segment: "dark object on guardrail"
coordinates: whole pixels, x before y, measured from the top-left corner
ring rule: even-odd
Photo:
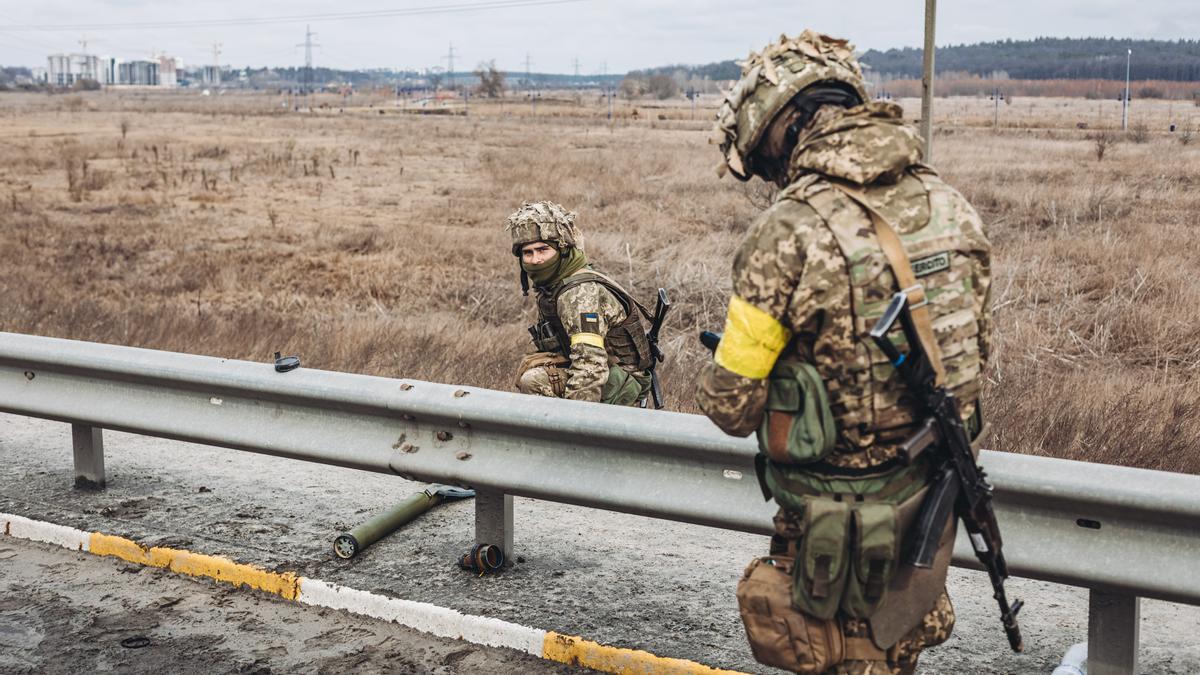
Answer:
[[[505,565],[505,557],[503,551],[500,547],[492,544],[476,544],[469,552],[461,556],[457,565],[462,569],[479,573],[480,576],[498,571]]]
[[[299,368],[300,364],[300,359],[296,356],[289,356],[285,357],[281,356],[281,352],[277,351],[274,355],[275,361],[275,371],[282,373],[287,372]]]
[[[338,536],[334,541],[333,546],[335,554],[344,559],[352,558],[364,549],[395,531],[443,501],[470,498],[475,496],[474,490],[465,489],[442,485],[434,485],[419,493],[413,495],[398,505],[376,516],[349,531]]]

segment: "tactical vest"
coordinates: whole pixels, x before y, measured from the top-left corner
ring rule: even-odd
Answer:
[[[558,298],[565,291],[584,283],[598,283],[612,293],[622,305],[626,316],[622,322],[610,328],[604,338],[606,351],[617,363],[627,370],[642,371],[650,367],[652,359],[649,343],[639,315],[644,315],[647,320],[651,319],[650,312],[612,279],[592,269],[584,269],[572,275],[548,292],[538,292],[537,305],[540,319],[549,327],[552,334],[552,344],[539,344],[538,349],[545,351],[556,351],[565,355],[570,355],[570,338],[558,315]]]
[[[907,436],[915,421],[915,406],[910,402],[907,387],[867,334],[884,311],[896,289],[896,281],[864,210],[822,178],[788,189],[781,197],[799,200],[813,207],[835,239],[845,265],[852,332],[847,335],[845,317],[827,318],[810,347],[813,362],[824,379],[840,437],[836,454],[856,454],[870,450],[867,457],[831,463],[863,468],[890,460],[889,446]],[[918,183],[928,197],[929,218],[925,225],[907,233],[898,232],[919,283],[925,287],[933,329],[941,349],[947,385],[962,404],[964,416],[973,414],[980,390],[981,363],[976,288],[977,275],[987,274],[986,257],[989,246],[978,216],[965,199],[929,170],[910,169],[905,185],[910,191],[907,199],[922,199]],[[868,186],[868,197],[885,191],[904,192],[896,186]],[[828,293],[828,279],[807,282],[824,284],[825,288],[809,289],[818,297]],[[903,336],[897,332],[897,344],[907,350]]]

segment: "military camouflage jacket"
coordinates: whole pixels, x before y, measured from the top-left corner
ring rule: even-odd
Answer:
[[[564,398],[592,402],[600,402],[602,389],[609,376],[610,360],[603,340],[611,328],[620,325],[626,318],[626,312],[621,302],[599,282],[584,282],[559,292],[555,289],[537,289],[539,296],[539,307],[556,295],[557,316],[568,337],[570,363]],[[547,319],[546,312],[539,311],[539,322]]]
[[[899,119],[899,108],[890,104],[868,104],[836,116],[801,138],[791,158],[791,183],[751,227],[734,260],[730,321],[748,317],[771,324],[778,344],[757,352],[770,362],[726,367],[713,362],[702,372],[697,397],[701,409],[728,434],[747,435],[759,426],[767,395],[766,378],[776,356],[801,359],[814,364],[825,382],[838,431],[838,442],[829,465],[854,469],[874,467],[892,460],[896,443],[911,432],[914,412],[901,381],[867,333],[897,288],[890,267],[875,238],[869,214],[835,187],[837,182],[862,189],[870,203],[896,228],[929,300],[934,331],[942,352],[948,383],[969,415],[973,411],[990,345],[990,317],[987,306],[990,277],[990,246],[979,218],[963,197],[920,163],[920,138]]]

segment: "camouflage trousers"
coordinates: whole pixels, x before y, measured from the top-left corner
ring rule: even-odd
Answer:
[[[827,671],[831,675],[910,675],[916,671],[917,661],[923,649],[941,644],[949,639],[955,623],[955,613],[948,594],[943,590],[931,611],[923,617],[922,622],[913,628],[887,651],[887,659],[878,661],[847,660]],[[871,637],[869,621],[845,618],[842,623],[844,634],[848,637]]]
[[[824,671],[825,675],[911,675],[915,673],[918,659],[924,649],[942,644],[950,638],[955,622],[955,613],[949,597],[944,587],[932,609],[911,629],[886,651],[886,660],[846,660]],[[787,549],[789,539],[800,539],[800,525],[798,514],[781,508],[775,518],[776,535],[772,537],[772,554]],[[869,620],[848,617],[839,612],[836,617],[844,635],[849,638],[872,638]]]
[[[600,402],[608,404],[629,406],[636,405],[646,395],[649,385],[649,378],[639,373],[631,373],[618,366],[611,366],[608,379],[602,389]],[[526,394],[561,398],[565,396],[568,373],[566,369],[552,365],[531,367],[519,375],[517,382],[518,390]]]

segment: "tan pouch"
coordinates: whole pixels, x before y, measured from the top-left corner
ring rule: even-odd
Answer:
[[[842,662],[845,657],[845,641],[839,620],[835,618],[824,620],[805,615],[792,606],[792,575],[793,559],[785,556],[770,556],[753,560],[746,569],[737,587],[737,597],[740,613],[754,657],[760,663],[799,673],[820,673]]]
[[[551,382],[557,395],[562,396],[565,389],[565,373],[555,373],[555,369],[560,371],[570,366],[570,360],[562,354],[551,352],[534,352],[523,356],[518,368],[514,382],[514,386],[519,390],[521,377],[529,370],[540,367],[547,368],[551,376]],[[561,380],[561,386],[556,380]]]

